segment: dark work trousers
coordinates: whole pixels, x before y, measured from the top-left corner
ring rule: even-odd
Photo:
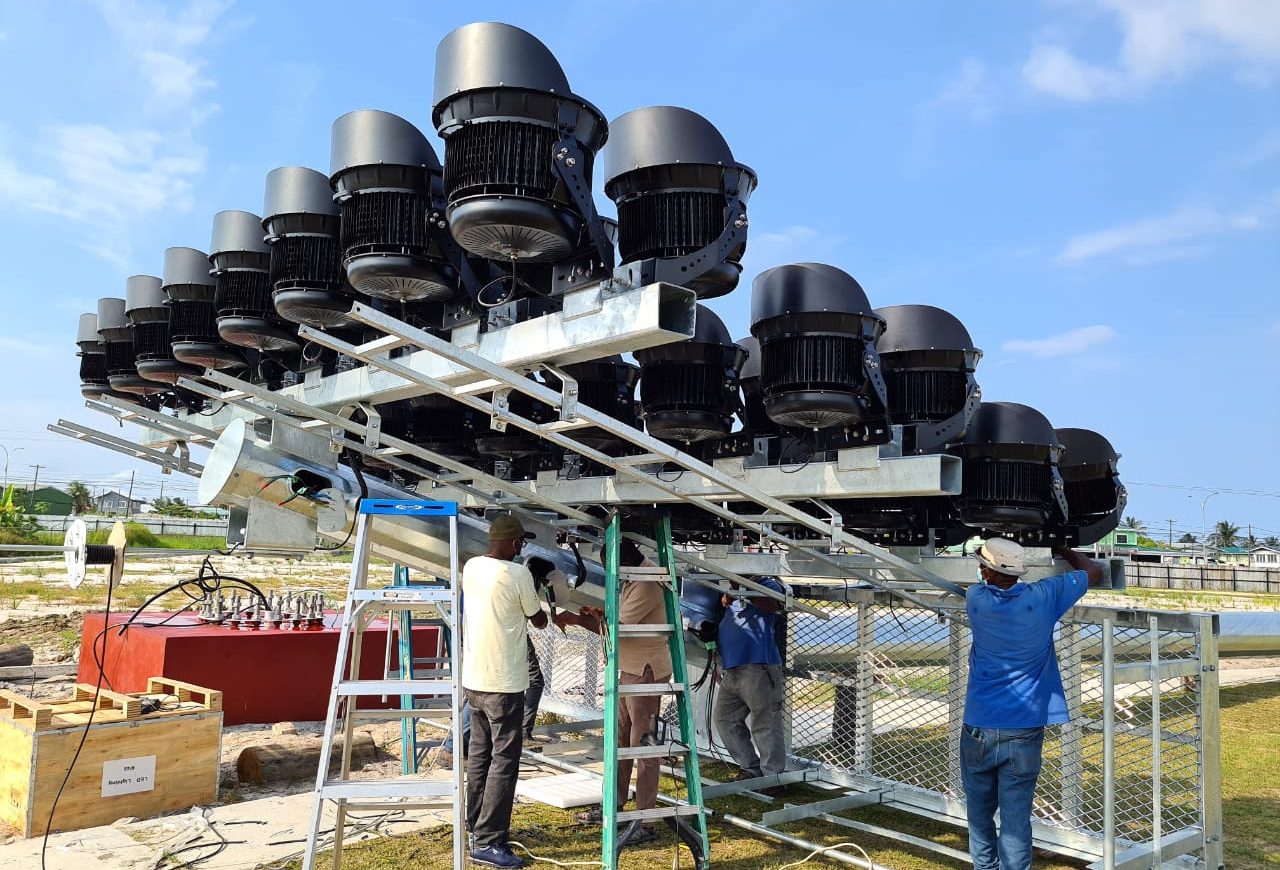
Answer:
[[[507,844],[520,763],[522,740],[523,693],[484,692],[467,689],[466,695],[472,709],[471,726],[466,772],[467,821],[469,830],[475,835],[475,848],[482,849]]]
[[[524,693],[523,731],[527,734],[531,732],[534,726],[545,685],[536,649],[531,636],[526,639],[528,644],[527,651],[529,686]]]

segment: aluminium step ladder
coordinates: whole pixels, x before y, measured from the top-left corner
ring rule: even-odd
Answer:
[[[363,780],[351,780],[351,749],[356,721],[400,719],[425,713],[416,706],[374,710],[359,710],[358,699],[404,695],[449,698],[452,726],[461,722],[460,657],[456,621],[459,608],[457,503],[419,500],[361,499],[354,518],[355,540],[347,602],[343,614],[310,823],[302,870],[312,870],[320,843],[323,811],[327,802],[335,803],[336,816],[333,834],[333,868],[339,869],[348,813],[363,810],[383,811],[452,806],[454,870],[463,870],[466,852],[462,753],[455,753],[451,777],[445,781],[405,777]],[[368,579],[372,523],[384,516],[449,517],[450,572],[447,586],[369,588]],[[450,663],[446,672],[431,679],[359,679],[364,634],[373,618],[385,616],[388,633],[393,629],[396,614],[415,611],[439,612],[449,627]],[[341,760],[337,772],[330,774],[334,738],[341,739]]]
[[[679,579],[675,571],[675,556],[669,515],[665,515],[658,521],[655,536],[659,565],[655,567],[624,568],[620,566],[621,523],[615,511],[605,531],[605,612],[607,627],[604,709],[604,784],[602,804],[602,865],[605,870],[617,870],[619,857],[620,823],[628,823],[628,830],[649,821],[663,819],[692,852],[697,870],[706,870],[710,867],[706,814],[703,803],[691,690],[689,685],[679,600]],[[631,811],[618,811],[618,795],[628,784],[618,782],[617,765],[619,759],[659,758],[682,755],[687,793],[685,803]],[[619,747],[619,700],[622,695],[673,695],[679,726],[679,740],[634,747]],[[619,637],[666,637],[672,664],[672,675],[668,683],[620,685],[618,649]],[[663,590],[666,623],[619,625],[621,582],[658,582]]]

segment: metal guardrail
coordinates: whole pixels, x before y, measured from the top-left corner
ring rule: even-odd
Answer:
[[[1154,867],[1185,853],[1213,869],[1222,865],[1216,617],[1202,615],[1089,607],[1071,610],[1057,631],[1056,642],[1071,719],[1047,730],[1042,771],[1034,804],[1034,832],[1039,847],[1109,868]],[[786,698],[791,751],[797,766],[815,766],[821,780],[859,793],[876,794],[874,802],[965,826],[965,806],[959,766],[959,748],[970,636],[965,626],[865,589],[812,589],[806,602],[824,607],[832,618],[823,620],[792,613],[788,626]],[[546,677],[545,708],[584,718],[599,716],[599,639],[583,632],[533,631]],[[705,720],[699,727],[701,751],[726,758]],[[702,663],[690,662],[696,678]]]

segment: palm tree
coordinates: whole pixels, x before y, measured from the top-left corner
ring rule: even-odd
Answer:
[[[71,482],[68,486],[67,491],[72,500],[72,512],[76,515],[86,513],[92,510],[92,498],[89,488],[82,482],[77,480]]]
[[[1272,535],[1265,538],[1263,542],[1265,544],[1272,547],[1280,547],[1280,538],[1274,535]]]
[[[1145,523],[1136,517],[1128,516],[1123,519],[1122,525],[1137,531],[1145,531],[1146,527]]]
[[[1240,527],[1226,520],[1216,523],[1210,537],[1210,544],[1216,548],[1221,549],[1233,546],[1237,540]]]

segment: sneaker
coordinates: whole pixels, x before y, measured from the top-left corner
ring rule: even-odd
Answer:
[[[583,812],[575,814],[576,821],[583,824],[601,824],[603,820],[603,816],[602,807],[597,805]]]
[[[524,859],[517,856],[505,845],[493,846],[477,849],[471,849],[470,856],[472,862],[485,866],[500,868],[522,868],[528,865]]]
[[[658,839],[655,827],[638,822],[635,822],[620,832],[617,842],[618,848],[635,846]]]

